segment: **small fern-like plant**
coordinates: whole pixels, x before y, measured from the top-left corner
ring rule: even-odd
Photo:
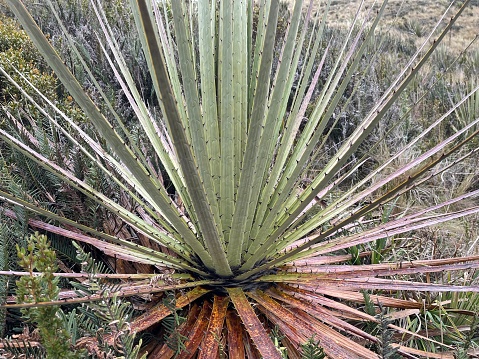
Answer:
[[[174,292],[167,292],[163,301],[163,305],[171,311],[171,315],[165,318],[162,323],[166,331],[165,336],[165,341],[169,349],[174,352],[174,355],[177,356],[186,349],[185,343],[188,337],[182,334],[179,328],[186,320],[186,318],[180,315],[176,307],[176,296]]]
[[[301,358],[304,359],[324,359],[326,356],[323,349],[320,345],[319,341],[315,341],[314,337],[310,337],[307,342],[302,345],[302,354]]]
[[[393,335],[394,333],[389,326],[393,321],[385,315],[385,311],[383,307],[379,305],[380,312],[376,316],[378,320],[378,334],[379,340],[377,344],[377,351],[381,359],[400,359],[401,355],[398,353],[398,349],[392,346],[393,340]]]
[[[454,354],[454,359],[466,359],[470,358],[470,351],[476,351],[473,345],[473,339],[479,337],[479,316],[476,312],[471,321],[470,325],[470,329],[463,341],[457,344],[457,348]]]
[[[135,334],[131,332],[129,324],[132,316],[132,310],[131,303],[120,298],[115,294],[117,291],[117,285],[106,282],[100,278],[98,278],[98,274],[104,274],[107,270],[104,265],[95,261],[89,254],[84,252],[80,246],[76,245],[78,253],[77,257],[82,266],[82,272],[89,275],[87,280],[80,283],[72,283],[78,292],[80,297],[90,296],[100,292],[99,300],[85,303],[81,310],[87,322],[89,318],[91,323],[85,323],[89,332],[97,337],[98,341],[98,346],[90,347],[90,351],[93,350],[98,358],[108,357],[131,359],[140,359],[139,352],[141,345],[141,338],[137,344],[135,341]],[[111,336],[115,339],[111,342],[103,340],[105,335]],[[77,345],[80,347],[85,343],[80,340]],[[146,358],[146,353],[140,358],[142,359]]]

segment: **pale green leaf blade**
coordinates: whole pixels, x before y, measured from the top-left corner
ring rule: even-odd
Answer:
[[[163,106],[168,126],[168,130],[172,138],[178,157],[182,159],[180,163],[192,204],[197,216],[203,241],[209,256],[202,255],[202,259],[205,265],[222,276],[231,275],[231,270],[227,261],[221,238],[211,210],[211,205],[208,201],[198,170],[198,166],[196,161],[178,110],[177,100],[172,91],[170,82],[166,67],[163,53],[158,42],[150,14],[148,2],[142,0],[132,4],[139,15],[137,26],[145,36],[146,41],[145,56],[150,58],[151,67],[150,71],[160,90],[159,99]]]

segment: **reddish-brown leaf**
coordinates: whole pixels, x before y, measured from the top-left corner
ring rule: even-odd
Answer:
[[[1,305],[0,307],[11,308],[21,308],[56,305],[62,305],[76,303],[82,303],[105,300],[105,298],[122,297],[126,297],[140,295],[151,295],[151,294],[164,292],[170,290],[179,290],[187,288],[196,287],[203,285],[211,284],[211,281],[203,280],[204,281],[177,283],[179,284],[164,285],[148,284],[136,284],[130,285],[126,283],[120,286],[117,292],[102,293],[79,297],[78,293],[72,290],[60,292],[59,300],[47,302],[29,303],[18,303]],[[7,302],[15,303],[15,297],[8,297]],[[192,290],[193,293],[196,290]]]
[[[289,263],[289,264],[284,267],[288,268],[294,271],[294,269],[297,265],[298,267],[305,266],[318,266],[328,264],[340,263],[347,262],[351,262],[351,254],[337,255],[326,255],[322,256],[313,254],[309,257],[299,259]],[[367,252],[363,252],[359,254],[359,258],[370,257],[372,254],[372,252],[368,251]]]
[[[330,308],[335,310],[336,316],[343,318],[358,320],[364,320],[369,321],[376,322],[376,319],[372,316],[358,310],[340,302],[335,300],[324,297],[321,293],[318,293],[300,288],[296,288],[291,286],[285,285],[281,285],[281,290],[295,297],[302,298],[322,306]]]
[[[295,310],[294,312],[298,319],[310,323],[315,329],[315,338],[320,339],[320,345],[324,348],[325,352],[330,351],[328,356],[335,359],[352,359],[356,358],[371,359],[379,358],[378,355],[333,329],[306,313],[300,310]]]
[[[282,283],[298,284],[314,286],[323,290],[331,288],[336,289],[340,288],[343,290],[386,290],[397,291],[401,290],[414,291],[419,291],[468,292],[479,293],[479,286],[470,286],[448,285],[400,280],[370,277],[356,278],[350,278],[332,279],[323,273],[315,274],[317,273],[289,273],[287,274],[275,274],[262,277],[259,280],[267,282]]]
[[[399,299],[376,295],[370,295],[371,300],[375,303],[380,302],[382,306],[387,306],[397,308],[410,308],[411,305],[414,305],[413,309],[417,311],[417,308],[424,308],[424,304],[422,303],[408,301]],[[336,303],[335,307],[343,307],[346,311],[348,307],[331,299],[325,298],[319,293],[315,293],[314,291],[319,291],[319,288],[310,288],[310,290],[303,290],[299,288],[294,288],[289,292],[301,296],[305,296],[308,298],[313,298],[321,304],[324,303],[328,303],[326,305],[332,306]],[[349,291],[333,291],[328,289],[323,292],[325,294],[337,297],[342,299],[364,303],[364,297],[362,293]],[[445,345],[432,339],[421,336],[419,334],[411,332],[403,328],[390,324],[387,326],[394,330],[407,335],[430,341],[444,347]],[[373,317],[363,312],[361,317],[358,315],[359,319],[377,322],[377,320]],[[353,308],[349,308],[352,312],[360,314],[360,312]],[[436,308],[436,306],[425,306],[429,309]],[[282,286],[283,290],[287,290],[288,286]]]
[[[471,256],[459,257],[424,260],[420,260],[403,262],[383,263],[379,264],[363,265],[359,266],[355,265],[330,266],[327,264],[330,264],[341,261],[342,262],[351,260],[351,255],[339,255],[337,256],[320,256],[298,260],[290,265],[285,266],[286,271],[287,269],[296,271],[302,268],[308,268],[314,272],[315,268],[326,269],[330,267],[339,269],[343,268],[345,271],[349,269],[360,271],[364,270],[368,271],[371,268],[380,269],[394,269],[427,266],[438,266],[442,265],[478,261],[479,259],[479,255]],[[370,256],[372,252],[364,252],[365,256]]]
[[[245,359],[245,344],[243,340],[245,335],[243,325],[242,327],[241,321],[236,312],[232,310],[227,311],[226,319],[227,331],[228,349],[229,359]]]
[[[132,333],[136,333],[144,330],[148,328],[157,323],[170,314],[172,313],[164,304],[159,304],[148,311],[135,319],[130,326]],[[210,290],[204,288],[198,287],[183,295],[176,299],[176,308],[178,309],[183,307],[187,305],[210,291]]]
[[[274,345],[264,328],[241,288],[227,288],[228,292],[233,303],[248,333],[259,351],[264,358],[277,359],[281,359],[281,355]]]
[[[437,359],[454,359],[455,357],[453,353],[435,353],[427,352],[420,350],[407,347],[396,345],[393,344],[394,347],[398,348],[398,352],[404,355],[412,355],[407,357],[416,358],[417,358],[417,356],[426,358]]]
[[[276,289],[272,289],[267,292],[273,297],[280,300],[309,314],[323,322],[332,326],[339,330],[348,332],[362,338],[367,339],[373,342],[377,342],[377,338],[346,322],[337,317],[333,312],[320,306],[315,305],[312,303],[299,300]]]
[[[362,293],[357,291],[347,290],[337,290],[333,288],[329,288],[319,287],[310,285],[300,286],[300,287],[310,292],[335,297],[340,299],[362,303],[364,303],[364,297]],[[375,303],[380,302],[382,306],[389,307],[398,308],[407,309],[405,308],[414,309],[420,309],[425,307],[423,303],[411,301],[388,297],[380,295],[370,295],[371,300]],[[426,306],[427,309],[432,307]]]
[[[180,334],[187,337],[192,332],[194,325],[198,318],[200,311],[200,307],[195,304],[189,309],[186,322],[185,322],[177,329]],[[148,357],[150,359],[167,359],[171,358],[175,355],[175,351],[173,350],[166,343],[162,345],[158,345],[153,351],[151,351]]]
[[[129,253],[128,249],[116,244],[107,242],[96,238],[79,233],[79,230],[70,230],[53,225],[39,220],[29,219],[28,224],[36,229],[45,230],[74,240],[80,242],[87,243],[97,248],[102,251],[107,255],[135,262],[140,262],[150,264],[158,263],[153,260],[151,261],[145,259],[140,259]],[[6,215],[12,218],[17,218],[14,212],[7,209],[3,209]]]
[[[246,331],[243,331],[243,341],[245,344],[245,348],[246,358],[251,359],[262,359],[261,355],[252,341],[251,338]]]
[[[262,292],[254,291],[247,294],[260,304],[260,309],[263,308],[268,312],[276,316],[298,330],[300,334],[309,338],[314,337],[319,340],[321,345],[328,356],[332,358],[346,358],[350,359],[357,358],[367,358],[365,359],[377,358],[377,355],[334,330],[304,312],[300,310],[293,312],[289,311],[276,301]]]
[[[188,339],[186,342],[186,349],[181,352],[175,359],[187,359],[192,358],[195,354],[205,334],[209,321],[211,317],[211,305],[209,301],[205,300],[203,304],[203,307],[190,333],[188,333]]]
[[[288,359],[301,359],[302,357],[300,352],[296,346],[292,343],[291,342],[288,337],[285,336],[285,337],[281,339],[281,343],[283,344],[287,351]]]
[[[295,273],[313,273],[319,276],[323,275],[330,279],[342,279],[368,277],[384,277],[402,275],[408,275],[424,273],[430,273],[446,271],[450,271],[467,270],[479,268],[479,256],[472,256],[461,258],[448,258],[439,260],[390,263],[382,264],[375,264],[356,266],[358,265],[323,265],[319,266],[313,265],[309,265],[287,268],[290,271],[294,270]]]
[[[287,318],[283,315],[282,311],[268,311],[265,307],[260,307],[260,309],[267,319],[277,327],[281,333],[283,335],[288,338],[292,347],[297,351],[301,351],[301,345],[306,342],[308,338],[312,336],[312,331],[304,327],[307,326],[303,323],[298,323],[298,319],[293,322],[284,319]]]
[[[218,355],[219,343],[229,301],[229,297],[219,296],[214,295],[214,299],[212,312],[207,331],[200,348],[198,359],[216,359]]]

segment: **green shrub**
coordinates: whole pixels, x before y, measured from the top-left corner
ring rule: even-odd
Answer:
[[[56,98],[56,80],[51,74],[44,72],[45,64],[40,54],[24,31],[19,29],[15,21],[6,17],[0,16],[0,64],[10,76],[23,87],[28,88],[27,81],[31,82],[34,86],[43,90],[48,97]],[[7,104],[11,110],[17,110],[26,103],[20,93],[5,77],[0,74],[0,80],[2,84],[0,91],[0,100],[4,105]],[[25,75],[25,80],[19,74]],[[38,95],[34,97],[38,100]],[[29,109],[34,109],[30,105]]]
[[[57,300],[60,290],[58,286],[59,278],[53,275],[57,271],[56,258],[56,253],[51,249],[46,236],[36,233],[30,236],[26,248],[17,246],[18,257],[20,266],[30,274],[22,277],[16,283],[16,288],[17,302],[20,304],[35,304]],[[73,359],[80,358],[79,353],[72,351],[71,344],[70,335],[65,328],[64,323],[58,312],[62,310],[57,306],[49,305],[47,306],[29,307],[21,309],[22,314],[30,323],[35,324],[38,329],[42,344],[46,350],[46,359]]]

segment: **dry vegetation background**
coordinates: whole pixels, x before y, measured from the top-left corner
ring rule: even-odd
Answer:
[[[449,0],[389,0],[385,16],[382,21],[382,26],[380,29],[398,37],[402,39],[409,37],[415,38],[416,45],[421,44],[421,39],[428,35],[428,31],[435,25],[450,4]],[[449,41],[445,41],[444,44],[457,53],[466,47],[476,36],[479,32],[479,1],[473,0],[458,21],[449,37]],[[329,26],[348,26],[354,17],[361,0],[332,0],[328,22]],[[365,8],[378,7],[382,1],[368,0],[364,0],[364,4]],[[327,1],[313,0],[315,10],[320,10],[325,8]],[[457,8],[461,5],[462,1],[454,3],[446,18],[451,16]],[[294,4],[294,0],[289,1]]]
[[[447,12],[436,34],[442,29],[464,2],[458,0],[447,10],[452,1],[446,0],[389,0],[383,17],[380,22],[377,32],[384,35],[392,42],[407,44],[413,44],[416,48],[422,45],[442,16]],[[416,240],[408,244],[405,252],[400,250],[392,256],[413,260],[418,256],[425,258],[438,258],[446,256],[472,255],[479,253],[479,219],[476,215],[470,217],[425,229],[413,235]],[[479,55],[479,0],[472,0],[439,48],[434,58],[435,66],[426,66],[421,73],[419,82],[425,85],[439,68],[444,69],[455,60],[478,63]],[[470,163],[464,167],[452,170],[442,179],[413,192],[410,197],[396,203],[397,208],[406,212],[417,206],[421,207],[438,200],[438,196],[449,197],[462,191],[466,188],[477,186],[478,172],[474,165]],[[372,0],[331,0],[327,24],[331,28],[349,28],[361,3],[364,2],[363,10],[373,9],[370,17],[374,17],[383,1]],[[477,78],[464,73],[462,66],[456,66],[449,74],[446,81],[451,88],[465,87],[469,84],[477,82]],[[427,117],[428,110],[419,108],[411,119],[415,125],[421,126],[422,118]],[[327,0],[313,0],[313,9],[320,17],[326,6]],[[391,149],[386,146],[380,152],[379,157],[388,157]],[[441,90],[438,88],[430,95],[437,98],[442,97]],[[361,11],[360,16],[364,16],[368,11]],[[304,0],[305,7],[309,4],[309,0]],[[403,249],[400,243],[396,249]],[[289,0],[290,5],[294,4],[294,0]],[[467,48],[466,54],[460,54]],[[438,133],[438,139],[444,134]],[[399,137],[405,134],[398,133]]]

